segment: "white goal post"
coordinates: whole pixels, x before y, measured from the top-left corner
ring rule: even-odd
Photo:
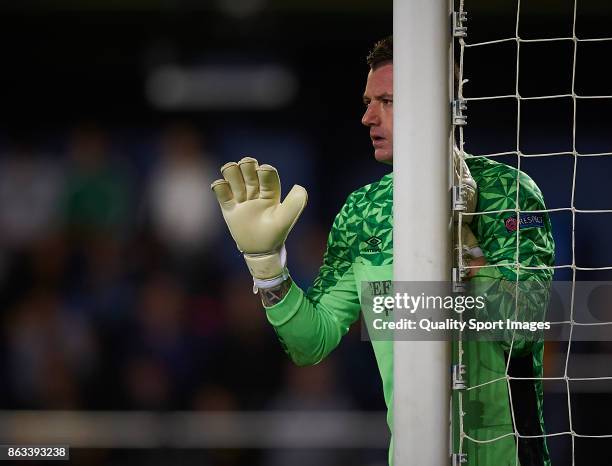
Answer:
[[[449,170],[451,133],[450,124],[450,29],[451,7],[448,0],[394,0],[394,259],[394,281],[449,281],[451,273],[450,230],[451,223]],[[450,343],[444,341],[394,341],[394,465],[442,466],[449,462]]]

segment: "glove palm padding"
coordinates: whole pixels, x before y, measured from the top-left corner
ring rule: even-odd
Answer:
[[[307,202],[307,191],[302,187],[295,184],[282,203],[280,202],[281,192],[280,180],[276,169],[269,165],[258,165],[257,160],[246,156],[239,163],[231,162],[226,164],[220,169],[224,179],[217,180],[210,186],[214,191],[231,234],[239,249],[243,253],[251,274],[257,279],[268,280],[282,275],[285,266],[282,252],[287,236],[297,221]]]
[[[478,200],[478,188],[464,159],[457,148],[453,149],[453,157],[454,184],[461,187],[461,191],[465,208],[463,214],[476,212]],[[478,241],[469,225],[472,223],[473,215],[462,215],[460,227],[460,241],[457,242],[464,259],[469,263],[474,259],[478,257],[482,257],[483,253],[479,246]],[[456,216],[454,221],[458,221],[458,216]]]
[[[454,178],[454,184],[461,187],[462,194],[465,205],[465,209],[464,213],[472,213],[476,211],[478,199],[477,186],[465,161],[460,155],[458,149],[454,148],[453,152],[454,164],[453,162]],[[469,224],[472,222],[473,215],[464,215],[462,219],[464,223]]]

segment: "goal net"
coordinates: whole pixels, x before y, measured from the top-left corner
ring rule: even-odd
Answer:
[[[612,398],[612,345],[611,289],[605,284],[612,272],[612,253],[605,240],[612,230],[612,195],[605,179],[612,171],[612,142],[611,133],[612,85],[600,77],[612,48],[611,8],[602,2],[576,0],[553,2],[520,1],[492,2],[461,0],[454,3],[453,28],[458,83],[453,108],[455,139],[461,158],[480,158],[502,162],[515,168],[516,180],[508,184],[507,196],[517,199],[510,208],[488,202],[486,210],[475,212],[473,221],[494,211],[507,212],[506,227],[516,235],[515,258],[503,264],[514,271],[518,291],[520,273],[547,270],[554,274],[548,320],[555,332],[546,341],[543,361],[540,354],[525,354],[515,357],[517,341],[513,333],[505,351],[505,371],[465,380],[460,378],[466,364],[485,364],[471,353],[478,351],[478,343],[459,340],[454,356],[461,385],[454,391],[452,459],[456,464],[495,464],[496,458],[513,456],[513,465],[546,464],[550,457],[553,465],[609,464],[612,441],[612,424],[603,413]],[[520,249],[521,239],[533,218],[550,218],[556,247],[554,264],[536,263]],[[545,195],[546,208],[523,209],[521,200],[527,187],[521,171],[532,177]],[[508,397],[509,419],[499,414],[497,429],[489,407],[480,402],[492,393]],[[454,259],[463,277],[471,267],[461,252]],[[537,393],[543,389],[543,409]],[[459,212],[460,222],[466,221],[466,215]],[[545,367],[526,367],[538,365],[538,357]]]
[[[470,281],[468,275],[474,266],[464,254],[463,222],[472,224],[487,259],[480,271],[503,269],[505,291],[512,301],[507,317],[516,319],[534,302],[547,312],[541,319],[550,328],[529,344],[514,330],[504,333],[504,341],[472,341],[463,336],[449,350],[442,341],[402,341],[394,334],[394,464],[554,465],[609,465],[612,423],[603,412],[612,400],[612,334],[611,293],[612,251],[608,238],[612,227],[612,161],[612,81],[606,77],[606,59],[612,51],[612,3],[582,0],[535,1],[531,0],[487,1],[483,0],[395,1],[394,6],[395,75],[394,208],[394,282],[452,281],[457,290]],[[454,148],[476,178],[496,184],[495,192],[482,183],[476,213],[462,210],[463,186],[454,186],[448,167]],[[541,290],[525,289],[524,276],[543,277]],[[446,250],[454,251],[451,267]],[[443,356],[445,350],[452,354],[452,362]],[[495,234],[496,224],[504,234]],[[451,403],[449,430],[448,399]]]

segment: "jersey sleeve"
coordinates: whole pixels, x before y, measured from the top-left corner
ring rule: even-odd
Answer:
[[[482,180],[483,190],[480,194],[477,208],[480,212],[498,211],[490,214],[485,213],[477,218],[475,233],[489,263],[498,265],[499,272],[508,280],[516,280],[517,262],[523,267],[541,267],[554,265],[554,243],[551,224],[542,194],[534,181],[524,173],[512,168],[498,173],[493,172]],[[553,272],[549,269],[533,269],[519,268],[519,280],[532,279],[550,279]],[[517,190],[519,215],[514,212],[516,206]]]
[[[494,267],[482,267],[472,279],[476,293],[487,296],[487,320],[508,319],[529,322],[541,322],[545,320],[552,270],[545,268],[522,268],[527,267],[549,267],[554,265],[554,244],[550,219],[547,212],[542,212],[546,208],[541,192],[535,183],[524,173],[518,172],[519,215],[515,212],[499,212],[480,215],[475,226],[475,233],[489,265]],[[517,170],[484,182],[485,191],[480,193],[478,211],[515,209],[517,184],[516,178]],[[537,335],[532,332],[519,333],[508,332],[501,343],[507,353],[511,347],[513,356],[526,354],[533,349],[533,343],[538,342]]]
[[[282,301],[271,307],[265,309],[269,321],[273,326],[284,349],[297,365],[309,365],[318,363],[336,347],[351,325],[359,318],[360,306],[352,265],[352,260],[347,238],[347,219],[353,204],[351,195],[336,218],[329,235],[323,264],[311,288],[305,293],[294,283]]]

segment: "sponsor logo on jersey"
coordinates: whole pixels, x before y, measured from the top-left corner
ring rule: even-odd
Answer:
[[[520,213],[519,218],[519,226],[521,229],[534,227],[537,228],[544,228],[544,219],[542,215],[537,213]],[[513,214],[504,220],[505,227],[508,232],[513,232],[517,230],[517,218],[515,214]]]
[[[370,253],[374,253],[381,252],[381,247],[380,247],[383,241],[379,237],[375,236],[371,236],[368,240],[365,241],[366,245],[367,245],[363,252]]]
[[[370,289],[370,293],[374,296],[388,296],[391,290],[392,286],[392,281],[388,280],[383,281],[372,281],[368,282],[368,286]]]

